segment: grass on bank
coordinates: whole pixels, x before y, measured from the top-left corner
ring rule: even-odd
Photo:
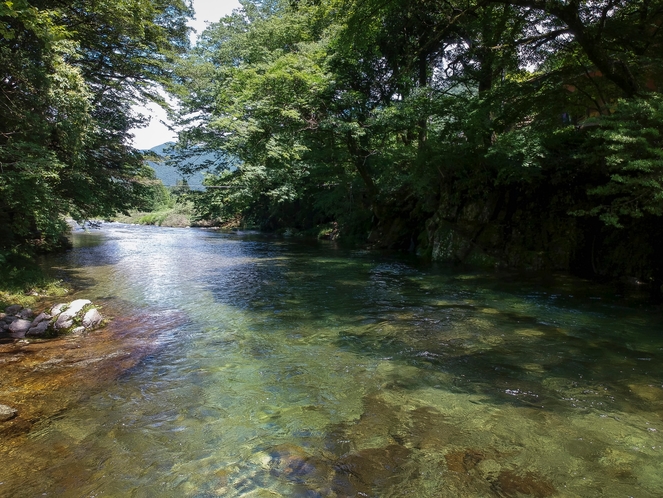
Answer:
[[[128,216],[124,215],[116,216],[113,221],[132,224],[153,225],[168,227],[187,227],[192,225],[192,217],[194,213],[193,203],[188,200],[179,200],[170,205],[160,206],[156,209],[148,212],[144,211],[132,211]]]
[[[8,305],[18,304],[24,307],[34,307],[42,300],[46,298],[66,296],[70,291],[69,287],[61,280],[46,276],[43,271],[35,261],[27,255],[18,253],[0,254],[0,312],[3,312]]]

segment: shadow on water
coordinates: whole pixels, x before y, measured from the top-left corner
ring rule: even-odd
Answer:
[[[563,278],[558,288],[501,279],[499,274],[456,275],[451,271],[421,270],[407,261],[370,254],[302,248],[293,244],[278,260],[257,245],[253,260],[233,266],[232,272],[214,271],[204,279],[216,301],[255,313],[251,355],[265,360],[276,359],[275,349],[269,346],[273,329],[288,330],[294,344],[315,342],[319,329],[331,328],[337,333],[324,335],[338,350],[386,366],[379,389],[368,390],[363,398],[363,413],[358,420],[329,425],[323,454],[300,447],[273,447],[264,451],[270,474],[290,483],[293,496],[400,496],[426,487],[420,477],[434,473],[445,476],[429,496],[553,496],[562,481],[548,476],[540,464],[523,461],[524,449],[500,449],[497,443],[468,447],[467,423],[422,402],[417,393],[432,391],[460,395],[489,411],[509,409],[520,410],[517,416],[537,423],[530,430],[556,430],[550,426],[557,423],[562,433],[578,433],[563,427],[585,414],[617,418],[622,413],[650,413],[663,421],[663,397],[659,387],[663,380],[663,342],[655,326],[661,310],[648,308],[632,309],[604,288]],[[585,443],[564,442],[564,451],[598,473],[607,471],[607,481],[630,490],[638,487],[632,463],[626,464],[614,456],[606,440],[589,449]],[[599,484],[591,492],[601,495]],[[410,407],[397,404],[409,400]]]
[[[62,453],[58,468],[46,477],[65,496],[76,496],[68,484],[79,478],[87,495],[103,491],[140,496],[488,496],[660,496],[660,427],[663,422],[661,310],[628,305],[605,289],[563,277],[553,282],[499,272],[470,272],[420,264],[415,259],[337,247],[332,244],[203,231],[114,226],[100,246],[93,237],[62,261],[61,270],[103,297],[113,296],[131,314],[134,310],[175,311],[181,319],[177,326],[158,335],[159,346],[140,359],[110,390],[55,428],[47,443]],[[63,450],[57,439],[76,442]]]
[[[418,270],[397,261],[381,262],[379,257],[335,260],[328,256],[318,257],[318,253],[290,251],[287,258],[272,260],[274,251],[264,252],[257,259],[208,276],[206,282],[217,302],[258,312],[261,318],[255,329],[266,331],[275,326],[310,331],[330,324],[339,330],[335,342],[339,349],[377,360],[381,359],[421,369],[421,377],[397,384],[399,388],[417,389],[435,382],[425,374],[431,371],[447,373],[454,377],[454,389],[489,396],[496,403],[575,409],[571,404],[564,403],[556,389],[543,386],[542,381],[552,376],[577,386],[603,386],[611,391],[610,398],[627,399],[625,410],[631,402],[622,372],[627,371],[630,379],[639,374],[662,377],[661,356],[662,338],[649,330],[635,327],[623,333],[601,330],[601,325],[620,313],[609,305],[590,307],[600,323],[574,323],[573,313],[592,302],[578,300],[539,306],[540,315],[524,312],[488,307],[491,301],[508,298],[516,302],[533,301],[533,293],[521,288],[517,294],[498,290],[487,296],[484,289],[496,286],[493,279],[476,279],[469,285],[443,274],[448,283],[431,290],[426,282],[417,281]],[[447,298],[444,302],[436,302],[430,293]],[[661,315],[654,309],[651,315]],[[458,333],[459,323],[464,331]]]

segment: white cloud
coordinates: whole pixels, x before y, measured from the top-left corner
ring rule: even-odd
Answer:
[[[147,127],[136,129],[132,129],[131,132],[134,136],[133,143],[134,147],[141,150],[145,150],[169,141],[174,141],[176,137],[175,133],[166,126],[163,122],[168,122],[166,112],[159,106],[155,104],[137,107],[134,110],[150,117],[150,122]]]
[[[238,0],[193,0],[193,5],[196,12],[195,19],[190,21],[188,25],[196,30],[199,36],[209,22],[216,22],[222,17],[231,13],[235,9],[240,7]]]
[[[150,124],[144,128],[130,130],[134,136],[133,145],[138,149],[147,149],[175,139],[175,133],[161,122],[167,120],[165,111],[156,105],[136,107],[135,111],[150,117]],[[236,0],[193,0],[193,6],[196,13],[194,19],[189,21],[188,25],[197,31],[192,35],[192,44],[210,22],[216,22],[222,17],[229,14],[241,4]]]

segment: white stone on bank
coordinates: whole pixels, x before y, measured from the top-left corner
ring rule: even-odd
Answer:
[[[83,317],[82,324],[86,329],[97,327],[102,322],[103,318],[102,316],[96,308],[90,308]]]
[[[0,404],[0,422],[3,422],[9,420],[13,418],[17,415],[17,410],[9,406]]]
[[[32,320],[26,318],[34,316],[32,310],[23,308],[19,305],[9,306],[0,318],[0,333],[9,332],[11,338],[20,339],[27,337],[37,337],[48,335],[49,331],[60,332],[71,332],[80,334],[103,325],[103,317],[96,307],[92,307],[92,301],[85,299],[78,299],[68,303],[61,303],[42,313]]]

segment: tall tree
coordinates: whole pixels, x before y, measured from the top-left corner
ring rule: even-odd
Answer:
[[[549,265],[570,268],[572,260],[591,252],[592,268],[601,273],[594,247],[606,254],[627,253],[626,240],[646,240],[644,253],[653,254],[655,226],[663,211],[663,171],[657,149],[662,131],[659,94],[663,80],[661,38],[663,0],[412,0],[341,0],[321,2],[303,0],[291,2],[243,2],[243,8],[208,29],[201,45],[179,65],[186,131],[180,135],[182,144],[220,148],[236,159],[236,167],[209,181],[225,188],[212,190],[197,200],[204,215],[250,216],[271,228],[336,220],[342,229],[387,246],[413,247],[462,259],[477,248],[504,261],[543,266],[539,254],[545,254]]]
[[[130,146],[129,129],[140,121],[131,110],[132,104],[147,99],[157,99],[156,85],[170,79],[169,64],[188,47],[186,19],[191,13],[189,4],[182,0],[141,0],[105,1],[18,0],[0,3],[0,225],[0,251],[8,251],[19,246],[46,249],[54,247],[63,231],[63,215],[69,214],[79,219],[109,215],[139,202],[145,188],[140,178],[143,167],[141,157]]]
[[[548,18],[542,25],[552,27],[548,33],[577,44],[586,56],[601,74],[617,86],[624,96],[632,97],[651,88],[654,74],[660,77],[661,65],[661,29],[663,21],[663,2],[656,0],[494,0],[495,2],[517,6],[545,13]]]

